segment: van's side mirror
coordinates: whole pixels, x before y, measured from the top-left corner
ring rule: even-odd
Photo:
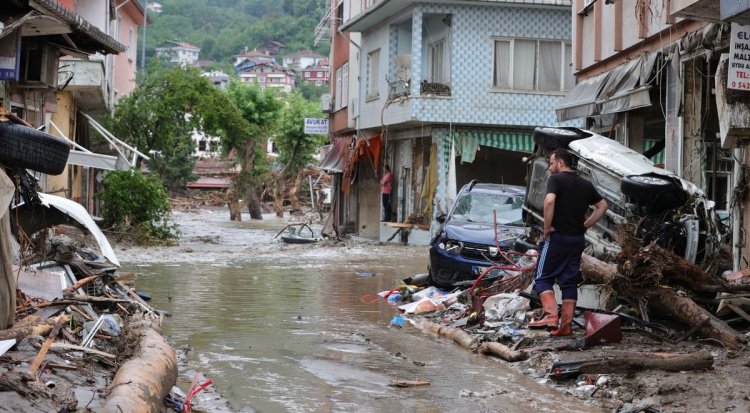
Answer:
[[[447,215],[446,214],[442,214],[436,217],[437,222],[441,224],[445,223],[447,219]]]

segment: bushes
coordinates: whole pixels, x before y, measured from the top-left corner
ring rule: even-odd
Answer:
[[[143,243],[150,238],[161,240],[166,240],[177,237],[176,231],[167,221],[170,211],[167,192],[160,180],[154,176],[144,176],[140,171],[109,171],[103,181],[104,190],[97,194],[104,203],[103,214],[105,228],[129,232],[137,242]]]

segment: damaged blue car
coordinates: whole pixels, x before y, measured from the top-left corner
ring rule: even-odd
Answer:
[[[431,240],[429,271],[429,284],[445,288],[449,288],[473,282],[483,270],[492,264],[505,262],[502,251],[511,250],[517,240],[525,231],[522,209],[525,197],[525,187],[500,184],[479,183],[472,181],[461,189],[452,208],[448,214],[440,215],[437,219],[441,226],[435,237]]]

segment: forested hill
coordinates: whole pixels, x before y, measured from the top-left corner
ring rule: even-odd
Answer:
[[[281,42],[288,46],[287,53],[305,49],[315,50],[327,56],[329,45],[326,43],[314,48],[314,29],[319,22],[327,6],[328,0],[157,0],[162,6],[162,13],[148,13],[153,22],[147,29],[147,54],[153,57],[155,45],[168,40],[189,42],[201,48],[200,60],[212,60],[218,63],[229,63],[233,55],[241,53],[246,46],[251,49],[264,40],[273,40]]]

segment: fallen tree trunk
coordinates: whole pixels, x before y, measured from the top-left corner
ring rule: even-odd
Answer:
[[[706,310],[696,304],[693,300],[688,297],[679,296],[674,290],[666,288],[658,288],[649,301],[649,305],[661,312],[671,314],[681,322],[697,329],[705,337],[709,337],[718,340],[727,347],[733,349],[739,348],[746,340],[745,336],[733,329],[725,322],[715,317]]]
[[[467,333],[461,329],[447,326],[443,326],[429,321],[423,318],[417,320],[416,326],[419,328],[447,338],[451,339],[465,348],[474,351],[477,345],[475,340]]]
[[[104,404],[98,411],[103,412],[126,412],[145,413],[159,411],[163,403],[163,399],[175,384],[177,377],[177,368],[176,355],[174,350],[160,333],[155,330],[151,322],[143,320],[129,324],[129,336],[140,336],[138,351],[134,356],[123,364],[117,372],[110,386],[111,391]]]
[[[16,339],[19,343],[24,338],[31,335],[45,336],[51,332],[54,326],[54,322],[47,320],[43,320],[39,317],[35,315],[27,316],[9,329],[4,330],[0,330],[0,340]],[[66,323],[70,320],[70,316],[64,315],[57,319],[63,324]]]
[[[574,378],[581,374],[593,374],[616,373],[624,374],[633,373],[645,370],[660,370],[670,372],[701,370],[709,368],[713,365],[713,358],[708,351],[702,351],[697,353],[689,354],[665,353],[650,353],[636,352],[623,355],[596,359],[567,362],[555,363],[551,366],[550,378],[561,379]]]
[[[494,342],[484,342],[479,346],[478,351],[482,354],[488,354],[495,355],[509,362],[515,362],[524,360],[528,358],[528,353],[524,351],[513,350],[510,348],[500,343]]]
[[[649,291],[648,303],[655,309],[664,313],[671,314],[680,321],[692,327],[699,326],[700,333],[705,337],[716,339],[729,348],[735,349],[747,340],[744,336],[731,328],[727,324],[696,304],[691,298],[678,296],[673,290],[665,288],[655,288]],[[584,254],[582,258],[581,270],[585,278],[594,282],[611,286],[618,276],[617,267],[603,262],[591,256]]]

